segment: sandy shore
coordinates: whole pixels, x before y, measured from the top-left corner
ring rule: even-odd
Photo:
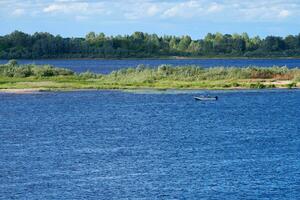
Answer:
[[[39,93],[42,91],[39,89],[0,89],[0,92],[5,93],[21,94],[30,94]]]

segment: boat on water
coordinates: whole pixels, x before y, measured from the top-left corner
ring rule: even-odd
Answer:
[[[218,97],[216,96],[198,96],[194,97],[195,100],[202,101],[214,101],[218,100]]]

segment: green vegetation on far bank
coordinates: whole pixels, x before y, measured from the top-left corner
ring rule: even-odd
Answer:
[[[247,33],[234,34],[209,33],[203,38],[193,39],[187,35],[179,37],[166,35],[162,36],[140,32],[135,32],[130,35],[107,36],[103,33],[90,32],[84,37],[78,37],[66,38],[48,33],[39,32],[32,34],[27,34],[19,31],[15,31],[10,34],[0,36],[0,59],[10,59],[14,58],[21,59],[46,59],[62,58],[66,59],[71,58],[102,58],[106,59],[135,58],[161,58],[176,57],[229,58],[235,57],[242,58],[300,57],[300,34],[296,35],[287,35],[286,37],[268,36],[264,38],[260,38],[259,36],[249,37]]]
[[[239,68],[233,67],[227,68],[223,67],[203,68],[196,66],[176,66],[162,65],[156,68],[151,68],[141,65],[134,68],[129,68],[111,72],[110,74],[96,74],[91,72],[79,73],[79,74],[67,69],[57,68],[51,66],[19,65],[14,59],[4,65],[0,65],[0,89],[30,89],[53,90],[95,89],[137,89],[142,88],[165,89],[251,89],[274,88],[292,88],[299,87],[300,79],[300,69],[296,68],[290,69],[286,67],[272,67],[268,68],[252,67]]]

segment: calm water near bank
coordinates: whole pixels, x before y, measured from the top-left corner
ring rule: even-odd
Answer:
[[[0,94],[0,199],[231,199],[300,199],[300,90],[202,91],[180,91],[174,90],[153,92],[140,90],[134,92],[104,91],[50,92],[34,94]],[[193,96],[204,93],[220,96],[217,102],[195,102]]]
[[[239,67],[255,66],[268,67],[276,65],[277,66],[300,67],[300,59],[149,59],[139,59],[137,60],[132,59],[128,60],[19,60],[19,63],[24,64],[48,64],[60,67],[65,67],[73,70],[76,72],[84,72],[88,70],[97,73],[108,73],[114,70],[131,67],[135,67],[140,64],[148,65],[154,67],[162,64],[179,65],[198,65],[204,67],[226,66],[228,67],[232,66]],[[7,60],[0,60],[0,64],[7,63]]]

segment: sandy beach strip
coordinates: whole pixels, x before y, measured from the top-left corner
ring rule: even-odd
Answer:
[[[43,92],[39,89],[0,89],[0,93],[5,93],[20,94],[31,94]]]

